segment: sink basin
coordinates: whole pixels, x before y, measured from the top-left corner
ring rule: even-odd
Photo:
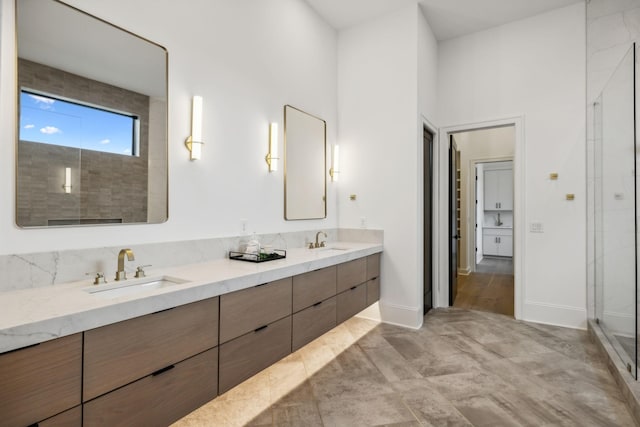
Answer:
[[[350,248],[340,247],[322,247],[318,248],[314,248],[313,251],[321,251],[319,252],[328,251],[344,251],[349,249]]]
[[[110,299],[146,291],[155,289],[159,289],[181,284],[187,283],[187,280],[166,276],[161,276],[157,277],[149,277],[137,279],[132,279],[124,281],[102,285],[98,285],[83,289],[87,292],[98,297]]]

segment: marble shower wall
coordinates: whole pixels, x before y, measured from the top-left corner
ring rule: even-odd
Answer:
[[[135,255],[135,261],[127,261],[126,270],[132,277],[137,265],[152,265],[145,270],[152,274],[156,270],[168,267],[198,263],[227,257],[230,250],[239,250],[252,236],[235,236],[219,238],[137,245],[128,245],[124,242],[122,246],[0,256],[0,291],[16,290],[48,286],[85,279],[89,285],[95,272],[104,272],[108,281],[112,281],[117,267],[117,255],[122,248],[131,248]],[[271,245],[276,249],[282,249],[306,247],[308,243],[315,240],[315,234],[318,230],[258,235],[262,245]],[[326,229],[328,243],[339,241],[382,243],[383,235],[381,230],[351,229]]]
[[[587,306],[589,318],[595,318],[596,289],[595,284],[596,265],[607,255],[599,251],[595,243],[598,229],[594,213],[602,201],[598,201],[595,196],[596,183],[600,178],[597,173],[595,151],[598,135],[596,128],[599,124],[594,113],[594,103],[602,91],[633,42],[640,43],[640,0],[588,0],[586,17],[587,45],[587,103],[586,107],[587,125],[587,221],[588,226],[587,251]]]

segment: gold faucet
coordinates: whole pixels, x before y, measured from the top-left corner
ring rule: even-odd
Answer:
[[[125,260],[124,258],[126,254],[128,260],[132,262],[135,258],[132,250],[127,248],[128,249],[123,249],[119,252],[118,257],[118,265],[115,280],[117,281],[122,280],[126,280],[126,273],[124,268]]]
[[[323,234],[326,239],[328,237],[326,233],[322,231],[320,231],[316,233],[315,243],[314,247],[316,248],[323,247],[325,246],[325,242],[323,241],[319,243],[318,241],[319,239],[319,235],[322,234]]]

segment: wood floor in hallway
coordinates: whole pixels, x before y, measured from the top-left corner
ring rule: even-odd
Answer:
[[[486,258],[477,265],[476,271],[468,275],[458,275],[458,293],[453,307],[485,311],[512,316],[514,316],[514,286],[513,265],[511,259],[494,259]]]

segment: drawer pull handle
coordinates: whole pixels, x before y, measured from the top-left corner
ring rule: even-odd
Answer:
[[[264,286],[268,284],[268,282],[266,283],[259,284],[255,286],[253,286],[257,288],[258,287]]]
[[[356,289],[358,286],[354,286],[349,289],[352,290],[352,291]]]
[[[26,427],[38,427],[39,425],[39,423],[34,423],[28,426]]]
[[[264,325],[254,330],[254,332],[258,332],[267,328],[268,326],[269,325]]]
[[[322,303],[322,301],[321,301],[319,302],[318,302],[314,304],[313,303],[313,307],[316,307],[321,305]]]
[[[174,365],[170,365],[168,366],[163,368],[156,371],[152,373],[152,376],[156,376],[168,371],[174,368],[176,366]]]

